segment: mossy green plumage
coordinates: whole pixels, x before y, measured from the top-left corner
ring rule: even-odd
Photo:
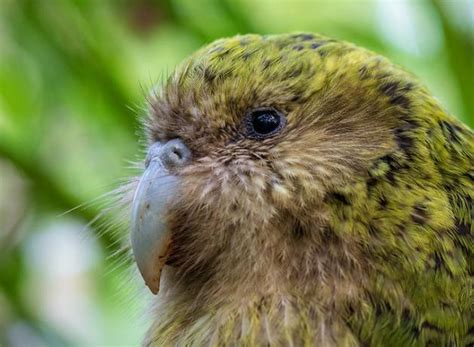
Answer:
[[[146,124],[150,142],[180,137],[193,152],[193,163],[182,174],[185,192],[170,210],[169,223],[185,259],[168,281],[170,294],[162,300],[147,340],[151,344],[278,345],[461,346],[474,344],[474,256],[474,133],[448,113],[415,77],[376,54],[348,43],[313,34],[266,35],[248,35],[219,40],[201,49],[184,62],[150,101],[150,116]],[[240,125],[244,114],[250,109],[262,106],[273,106],[286,114],[287,124],[280,134],[264,142],[244,138]]]

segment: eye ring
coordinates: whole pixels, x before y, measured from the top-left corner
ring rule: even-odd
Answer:
[[[258,140],[262,140],[275,135],[280,132],[282,128],[286,125],[286,119],[282,113],[272,107],[259,107],[251,110],[247,112],[244,123],[244,129],[246,137]]]

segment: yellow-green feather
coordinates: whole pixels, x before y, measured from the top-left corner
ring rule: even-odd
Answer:
[[[258,105],[265,97],[269,104],[290,112],[298,105],[322,112],[312,118],[289,119],[289,126],[300,129],[316,124],[325,131],[321,141],[333,140],[335,145],[329,161],[339,154],[337,146],[346,143],[347,152],[331,164],[342,178],[331,177],[332,183],[324,182],[324,204],[328,209],[326,231],[333,243],[327,242],[327,257],[347,256],[342,248],[350,245],[356,258],[347,260],[347,268],[361,272],[360,291],[353,297],[339,297],[330,322],[336,341],[325,341],[338,345],[423,346],[427,345],[456,346],[474,344],[474,256],[474,133],[449,114],[416,78],[378,55],[348,43],[305,33],[271,36],[247,35],[217,41],[199,50],[181,65],[164,88],[162,99],[166,100],[168,114],[186,114],[188,121],[193,120],[193,108],[214,110],[206,121],[213,127],[196,128],[188,138],[198,156],[207,138],[212,135],[218,145],[228,145],[226,135],[234,132],[241,109]],[[218,308],[209,309],[191,329],[186,328],[186,317],[176,317],[156,328],[151,341],[162,343],[169,341],[186,341],[198,344],[211,341],[217,345],[235,342],[250,346],[261,343],[261,329],[269,320],[284,332],[277,336],[302,345],[312,345],[318,332],[311,325],[315,313],[304,310],[309,298],[286,305],[280,302],[264,304],[257,298],[241,307],[229,307],[230,317],[222,317],[219,326],[210,318],[219,312]],[[167,139],[180,131],[180,125],[171,120],[166,124],[149,126],[151,138]],[[302,206],[320,191],[309,181],[301,180],[299,202]],[[292,192],[286,187],[280,186],[271,194],[280,207],[291,209],[285,202]],[[285,316],[274,307],[296,310],[297,321],[291,324],[278,323],[278,318]],[[306,172],[294,166],[289,176],[301,177]],[[235,326],[236,321],[247,324],[244,336]],[[300,216],[301,221],[318,216]],[[204,90],[209,98],[203,99]],[[294,140],[304,141],[295,135]]]

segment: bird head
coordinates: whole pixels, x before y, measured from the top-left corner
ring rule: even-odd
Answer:
[[[276,297],[309,298],[340,305],[359,296],[370,272],[391,271],[387,261],[395,249],[398,259],[418,256],[430,239],[399,244],[400,227],[425,217],[423,206],[434,204],[439,193],[423,183],[423,176],[427,171],[436,180],[422,136],[433,122],[426,111],[439,108],[413,77],[384,58],[351,44],[312,34],[293,34],[269,36],[247,35],[217,41],[199,50],[182,63],[163,85],[156,89],[149,98],[149,113],[145,126],[149,146],[143,175],[138,184],[133,202],[132,233],[133,252],[142,276],[153,293],[164,290],[164,301],[177,302],[188,310],[201,311],[260,298]],[[441,215],[427,223],[444,224]],[[404,262],[393,261],[393,267],[403,266]],[[406,189],[410,184],[417,189]]]

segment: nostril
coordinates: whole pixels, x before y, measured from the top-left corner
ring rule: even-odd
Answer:
[[[189,161],[191,157],[191,153],[187,146],[179,139],[171,140],[163,146],[161,157],[162,161],[166,166],[171,167],[183,166]]]
[[[182,166],[186,164],[190,161],[191,157],[191,152],[185,144],[179,139],[173,139],[163,144],[158,142],[150,146],[147,157],[145,163],[146,169],[152,161],[159,161],[163,164],[165,168],[169,168]]]
[[[183,159],[183,155],[181,151],[180,152],[179,148],[173,147],[172,149],[172,153],[174,153],[177,157],[179,160]]]

